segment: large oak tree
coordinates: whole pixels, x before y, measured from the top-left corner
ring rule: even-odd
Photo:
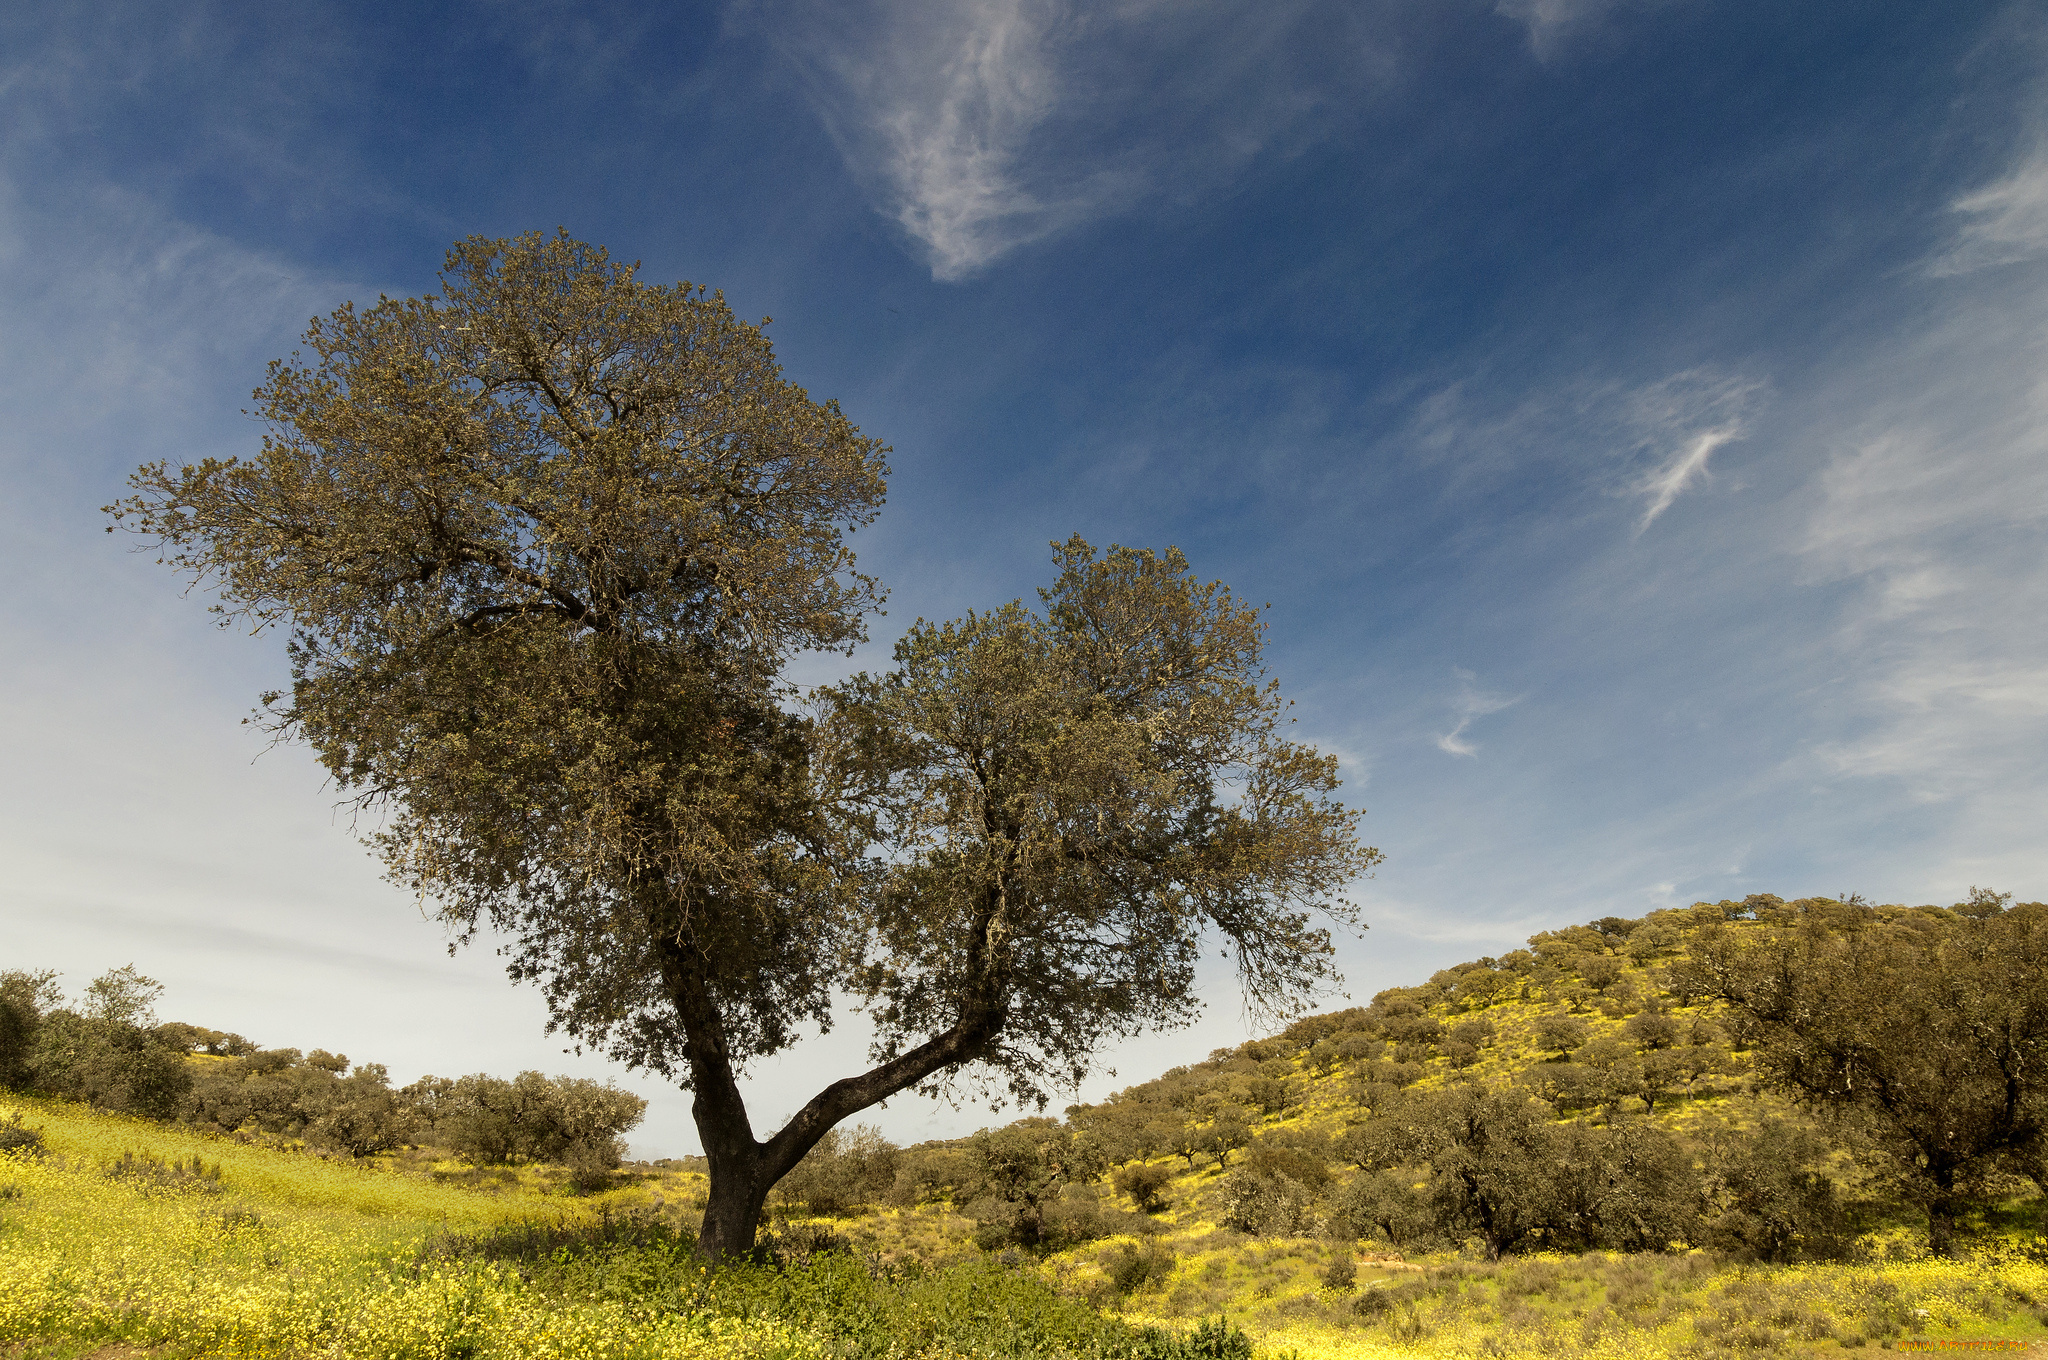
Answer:
[[[1066,544],[1042,613],[1016,605],[910,631],[888,676],[860,676],[798,705],[777,677],[796,651],[852,647],[878,594],[841,541],[881,504],[884,450],[781,375],[765,336],[701,289],[647,286],[595,247],[537,236],[456,245],[436,296],[343,308],[310,327],[305,353],[274,365],[256,400],[271,433],[254,457],[141,468],[115,517],[154,539],[167,563],[218,590],[226,617],[290,630],[291,689],[265,696],[266,722],[314,747],[339,788],[365,812],[393,879],[432,901],[463,939],[486,925],[511,940],[512,975],[539,983],[562,1032],[688,1087],[712,1177],[701,1245],[711,1255],[749,1247],[767,1190],[838,1122],[900,1090],[991,1082],[1026,1100],[1078,1079],[1106,1038],[1188,1019],[1202,941],[1221,935],[1257,1006],[1293,1007],[1333,976],[1317,911],[1352,918],[1338,892],[1376,860],[1335,798],[1335,762],[1281,737],[1281,702],[1260,668],[1261,623],[1219,586],[1198,584],[1179,556]],[[755,1135],[736,1080],[748,1064],[783,1050],[848,992],[868,1007],[876,1032],[873,1068],[827,1085],[771,1137]]]

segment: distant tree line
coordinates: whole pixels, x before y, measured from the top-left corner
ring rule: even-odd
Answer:
[[[1050,1252],[1113,1233],[1149,1235],[1148,1218],[1193,1195],[1223,1226],[1252,1235],[1336,1234],[1417,1252],[1470,1242],[1491,1257],[1538,1250],[1662,1251],[1680,1243],[1773,1262],[1840,1256],[1860,1229],[1904,1211],[1927,1213],[1933,1249],[1950,1250],[1959,1222],[2017,1194],[2039,1196],[2044,1163],[2037,1040],[2044,1032],[2043,908],[1976,891],[1956,907],[1872,907],[1854,900],[1754,897],[1538,934],[1525,950],[1444,970],[1422,986],[1383,991],[1370,1005],[1314,1017],[1053,1119],[1030,1118],[956,1142],[897,1150],[869,1128],[824,1141],[777,1192],[779,1211],[834,1216],[885,1203],[952,1202],[986,1248]],[[1136,1250],[1118,1268],[1134,1279],[1159,1269],[1154,1249]],[[1512,1026],[1519,1059],[1505,1061],[1503,1028]]]
[[[1416,1250],[1471,1240],[1492,1256],[1526,1250],[1655,1249],[1682,1242],[1773,1260],[1838,1255],[1859,1227],[1908,1211],[1924,1215],[1932,1250],[1950,1252],[1963,1225],[2048,1187],[2048,908],[1978,889],[1952,907],[1871,906],[1857,898],[1784,900],[1768,894],[1541,933],[1525,949],[1443,970],[1421,987],[1389,989],[1364,1007],[1319,1016],[1067,1114],[1118,1171],[1117,1186],[1148,1208],[1165,1192],[1155,1161],[1176,1156],[1185,1172],[1207,1162],[1221,1174],[1220,1220],[1243,1232],[1281,1234],[1331,1230]],[[1347,1123],[1341,1134],[1294,1117],[1312,1097]],[[1498,1017],[1518,1016],[1517,1060],[1502,1059]],[[1791,1097],[1789,1104],[1725,1098],[1759,1091]],[[1660,1118],[1677,1103],[1697,1110],[1683,1124]]]
[[[769,1207],[785,1217],[839,1217],[887,1205],[949,1204],[969,1219],[983,1248],[1045,1254],[1109,1235],[1156,1237],[1158,1214],[1186,1207],[1245,1235],[1369,1238],[1406,1253],[1469,1244],[1491,1257],[1541,1250],[1659,1251],[1678,1243],[1771,1262],[1841,1256],[1866,1227],[1920,1219],[1939,1254],[2011,1206],[2040,1202],[2048,1169],[2048,906],[1978,889],[1954,907],[1873,906],[1854,899],[1746,898],[1542,933],[1506,957],[1474,961],[1174,1070],[1058,1119],[1031,1117],[963,1139],[899,1148],[869,1126],[832,1130],[776,1188]],[[124,968],[95,981],[76,1008],[59,1006],[48,974],[0,974],[0,1072],[10,1082],[212,1127],[296,1136],[356,1152],[427,1139],[480,1161],[596,1156],[638,1117],[638,1100],[592,1083],[539,1077],[432,1079],[392,1091],[382,1070],[318,1051],[260,1050],[234,1035],[152,1022],[153,984]],[[1117,1261],[1117,1278],[1153,1279],[1165,1268],[1156,1243]]]
[[[294,1141],[360,1158],[406,1145],[434,1145],[480,1165],[532,1160],[564,1164],[581,1180],[590,1181],[619,1166],[625,1149],[622,1136],[644,1116],[645,1100],[597,1081],[524,1072],[509,1080],[478,1074],[454,1079],[431,1077],[394,1089],[385,1066],[321,1050],[263,1049],[238,1035],[177,1022],[157,1023],[154,1008],[163,987],[130,966],[112,970],[89,984],[76,1005],[68,1004],[51,971],[0,971],[0,1086],[86,1102],[96,1108],[182,1123],[212,1132]]]

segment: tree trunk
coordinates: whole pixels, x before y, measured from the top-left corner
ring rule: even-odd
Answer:
[[[758,1148],[728,1150],[724,1156],[709,1156],[710,1140],[706,1138],[710,1186],[697,1249],[701,1256],[715,1260],[740,1256],[752,1251],[767,1194],[773,1183],[761,1174]],[[700,1137],[704,1136],[704,1120],[699,1116]]]
[[[735,1078],[723,1020],[710,991],[712,964],[683,929],[657,931],[657,951],[666,988],[683,1030],[694,1098],[692,1112],[707,1159],[710,1184],[698,1248],[700,1259],[730,1259],[750,1253],[767,1192],[836,1124],[943,1069],[975,1059],[1001,1030],[1009,1014],[996,975],[984,965],[988,953],[980,939],[969,950],[969,975],[983,980],[983,985],[963,1003],[956,1022],[941,1034],[866,1073],[833,1082],[817,1094],[766,1142],[757,1140]]]
[[[1938,1257],[1952,1256],[1956,1249],[1957,1220],[1966,1206],[1952,1194],[1944,1190],[1928,1203],[1929,1253]]]

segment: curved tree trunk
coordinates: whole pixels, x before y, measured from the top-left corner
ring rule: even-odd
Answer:
[[[1008,1017],[998,971],[989,964],[996,922],[985,921],[969,945],[969,975],[981,983],[948,1029],[894,1059],[857,1076],[834,1081],[819,1092],[767,1141],[757,1140],[736,1080],[724,1025],[711,991],[712,963],[680,927],[655,932],[662,975],[682,1028],[694,1095],[692,1112],[707,1159],[710,1185],[698,1248],[699,1257],[716,1261],[750,1253],[767,1194],[837,1123],[940,1071],[977,1058],[1001,1030]]]

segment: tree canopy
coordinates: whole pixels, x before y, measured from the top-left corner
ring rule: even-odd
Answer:
[[[219,591],[224,618],[288,628],[292,687],[265,697],[264,722],[311,744],[345,796],[377,820],[368,834],[397,882],[433,902],[463,939],[487,924],[511,939],[512,974],[540,984],[560,1030],[689,1087],[712,1175],[706,1250],[744,1249],[768,1189],[838,1122],[897,1091],[974,1073],[1030,1100],[1079,1077],[1105,1038],[1188,1019],[1201,940],[1220,931],[1258,1008],[1291,1008],[1330,979],[1328,936],[1313,914],[1354,919],[1339,891],[1376,860],[1335,798],[1335,761],[1280,737],[1281,702],[1260,668],[1261,624],[1221,586],[1196,583],[1181,556],[1066,543],[1042,615],[1017,604],[909,632],[887,677],[859,676],[799,708],[777,676],[795,651],[852,647],[880,593],[841,541],[881,505],[884,449],[781,375],[766,337],[701,288],[647,286],[595,246],[534,235],[455,246],[438,296],[344,307],[309,328],[306,353],[272,365],[256,406],[271,431],[254,457],[142,468],[114,518],[156,540],[167,563]],[[876,1067],[827,1086],[770,1139],[756,1139],[735,1079],[746,1064],[783,1050],[805,1022],[829,1027],[840,988],[866,1003],[877,1025]]]
[[[1931,1249],[1945,1255],[1955,1244],[1958,1216],[1995,1190],[2002,1173],[2018,1172],[2042,1180],[2048,1161],[2048,906],[2033,902],[2008,907],[2009,896],[1975,891],[1954,909],[1870,907],[1853,900],[1807,899],[1758,912],[1761,929],[1711,931],[1695,946],[1690,967],[1701,990],[1727,1000],[1760,1048],[1765,1074],[1794,1095],[1858,1126],[1886,1153],[1897,1186],[1928,1213]]]

